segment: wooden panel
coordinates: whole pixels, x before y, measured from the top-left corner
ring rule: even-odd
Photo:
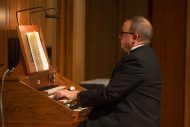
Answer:
[[[16,15],[16,11],[20,9],[20,2],[17,0],[9,0],[10,2],[9,3],[8,10],[9,8],[9,13],[6,14],[9,16],[9,21],[7,22],[9,25],[9,29],[12,30],[16,30],[16,26],[19,24],[17,24]],[[24,19],[26,19],[25,17]]]
[[[6,50],[6,46],[5,42],[7,41],[7,14],[6,16],[7,12],[7,1],[5,0],[0,0],[0,11],[1,9],[0,14],[0,38],[1,36],[0,45],[0,52],[1,50],[0,57],[0,68],[3,68],[6,63],[6,53],[5,55]]]
[[[35,88],[38,88],[46,84],[46,86],[48,85],[52,85],[52,83],[48,82],[44,82],[41,84],[32,84],[28,82],[30,76],[20,77],[21,76],[15,77],[18,75],[7,76],[3,93],[4,118],[5,126],[8,127],[34,127],[32,126],[41,127],[45,126],[48,127],[61,127],[59,126],[68,127],[75,127],[80,123],[78,122],[83,122],[87,117],[91,109],[87,108],[82,110],[78,109],[79,110],[73,110],[73,108],[71,107],[66,106],[63,102],[54,100],[54,99],[49,98],[47,93],[42,91],[39,91]],[[81,91],[85,89],[66,78],[57,73],[56,74],[55,78],[55,83],[58,85],[64,85],[66,90],[70,88],[70,86],[75,86],[76,90]],[[2,121],[0,119],[0,125]]]
[[[49,1],[52,3],[50,4],[58,2],[55,0],[15,0],[0,0],[0,23],[0,37],[1,35],[0,51],[2,52],[0,55],[0,65],[4,64],[5,65],[4,68],[7,68],[7,48],[6,50],[7,45],[7,41],[8,37],[13,37],[17,36],[16,27],[18,25],[16,19],[16,11],[21,10],[19,9],[24,9],[37,6],[41,6],[46,7],[47,5],[45,4],[50,2]],[[51,30],[51,24],[46,24],[48,25],[46,26],[45,19],[44,15],[40,14],[38,15],[34,15],[33,18],[34,22],[42,27],[43,34],[46,35],[46,27],[47,27],[47,30],[49,30],[49,26]],[[19,13],[19,20],[20,24],[29,24],[29,18],[27,12],[22,12],[24,13]],[[53,42],[49,39],[48,44],[52,46],[53,45],[54,45],[55,41]],[[50,36],[48,33],[48,38],[54,38],[56,36]],[[55,51],[55,46],[53,47],[54,53]],[[48,7],[52,7],[52,6],[48,4]],[[45,37],[44,40],[47,40]],[[52,32],[55,33],[56,35],[56,32]],[[53,44],[51,44],[52,42]]]
[[[66,59],[65,57],[66,53],[65,52],[66,46],[65,42],[66,44],[65,40],[66,36],[65,37],[66,31],[65,27],[66,22],[65,18],[62,18],[66,16],[66,1],[64,0],[61,1],[59,1],[58,6],[58,11],[60,12],[60,16],[63,17],[57,21],[57,25],[59,26],[59,29],[57,29],[57,40],[56,55],[56,65],[57,69],[60,74],[64,74],[66,77],[67,75],[65,73],[66,67],[65,68],[66,63]]]
[[[45,25],[46,27],[44,33],[45,42],[46,46],[48,46],[52,48],[52,52],[51,65],[55,67],[56,65],[56,44],[58,43],[57,40],[57,34],[58,36],[57,30],[58,26],[57,24],[57,20],[61,20],[59,19],[63,17],[61,17],[57,19],[53,18],[46,18],[45,23],[46,23]],[[57,4],[57,0],[46,0],[46,7],[49,8],[53,8],[58,9]],[[49,10],[48,13],[52,14],[56,13],[60,14],[61,13],[57,10],[58,11],[53,10]]]
[[[56,47],[57,28],[57,19],[58,21],[61,17],[59,19],[51,18],[46,18],[46,23],[45,21],[46,25],[46,30],[44,32],[46,33],[44,33],[46,37],[47,40],[45,40],[47,45],[52,45],[53,43]],[[57,1],[55,0],[48,0],[46,3],[46,8],[53,8],[58,9],[57,6]],[[61,13],[54,10],[50,10],[46,12],[49,14],[50,14]]]
[[[190,0],[186,0],[188,1],[187,8],[187,24],[186,29],[187,27],[187,32],[186,36],[187,34],[186,40],[187,38],[186,43],[186,69],[185,67],[186,72],[185,75],[186,73],[185,79],[186,77],[185,84],[185,108],[184,112],[185,111],[184,115],[185,119],[184,117],[185,126],[183,127],[190,127],[190,77],[189,79],[190,75],[190,65],[189,67],[190,63]]]
[[[87,0],[83,0],[77,1],[79,0],[74,0],[74,14],[73,25],[74,23],[73,30],[73,67],[72,78],[75,82],[79,82],[84,81],[84,77],[85,61],[85,1]]]
[[[87,80],[95,78],[110,78],[111,74],[112,71],[114,67],[123,54],[124,53],[120,48],[120,41],[118,37],[125,19],[133,15],[142,15],[146,17],[148,16],[148,0],[132,0],[134,1],[128,0],[87,0],[86,3],[86,39],[85,44],[86,42],[85,49],[85,79]],[[135,9],[139,7],[141,9]]]
[[[59,29],[57,29],[57,41],[56,54],[57,59],[56,61],[58,72],[67,77],[71,79],[72,79],[73,55],[73,9],[73,0],[62,0],[60,1],[59,2],[58,7],[60,14],[61,18],[58,22]]]
[[[184,127],[184,100],[185,68],[185,63],[186,31],[186,0],[167,0],[169,1],[161,0],[154,0],[153,3],[152,12],[152,16],[154,31],[153,46],[156,50],[161,66],[162,74],[163,78],[162,99],[161,122],[161,127]]]
[[[55,82],[43,81],[42,78],[49,77],[41,73],[36,73],[31,76],[27,75],[21,77],[16,73],[12,74],[7,77],[5,81],[5,85],[3,93],[4,118],[5,118],[4,122],[6,127],[34,127],[32,126],[41,127],[45,126],[48,127],[58,127],[62,126],[67,127],[75,127],[81,122],[85,121],[90,111],[89,107],[83,110],[73,110],[73,108],[66,105],[62,101],[57,101],[48,97],[49,96],[46,92],[37,90],[37,88],[42,88],[40,87],[48,86],[53,84],[61,86],[62,85],[66,87],[63,89],[68,89],[73,86],[79,91],[86,90],[77,84],[72,81],[62,76],[54,71],[49,73],[55,74]],[[40,84],[35,83],[36,80],[41,80]],[[2,122],[0,119],[0,124]],[[22,68],[25,69],[27,68]]]
[[[85,61],[85,80],[87,80],[95,78],[107,78],[111,76],[111,74],[112,70],[115,65],[116,54],[115,49],[116,44],[118,44],[117,41],[118,34],[117,29],[117,9],[116,11],[117,5],[117,1],[113,0],[103,0],[99,1],[95,0],[87,0],[86,3],[86,30]]]
[[[23,12],[19,13],[19,19],[18,17],[19,20],[19,25],[29,25],[29,18],[28,11]],[[18,5],[17,9],[15,10],[14,10],[13,14],[17,13],[16,12],[16,11],[29,8],[30,7],[29,0],[16,0],[16,1]],[[15,28],[16,30],[16,27],[18,24],[16,24]],[[11,0],[13,1],[15,0]]]
[[[5,84],[4,97],[4,102],[5,126],[8,124],[12,125],[16,124],[17,126],[24,127],[37,126],[35,127],[42,126],[52,126],[54,123],[58,125],[64,124],[64,123],[69,125],[70,123],[68,122],[72,122],[72,116],[68,109],[58,104],[55,105],[55,102],[52,101],[47,97],[43,95],[39,92],[24,84],[20,83],[19,83],[10,82]],[[9,99],[13,97],[15,98],[13,99]]]

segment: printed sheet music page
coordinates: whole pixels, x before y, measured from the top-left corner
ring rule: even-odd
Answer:
[[[40,37],[38,32],[34,31],[35,32],[27,32],[26,34],[28,41],[32,56],[32,58],[33,58],[36,69],[38,71],[48,70],[49,68],[49,66],[45,53],[41,43]]]

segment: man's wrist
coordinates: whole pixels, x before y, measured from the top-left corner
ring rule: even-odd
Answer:
[[[79,97],[80,92],[78,91],[76,94],[76,100],[77,104],[80,104],[80,95]]]

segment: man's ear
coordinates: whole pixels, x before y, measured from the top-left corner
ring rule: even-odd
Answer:
[[[138,34],[133,34],[133,40],[136,41],[138,41],[136,40],[140,37],[139,36]]]

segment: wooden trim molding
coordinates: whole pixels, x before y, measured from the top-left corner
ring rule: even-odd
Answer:
[[[61,18],[59,19],[57,23],[58,27],[57,32],[57,36],[56,53],[56,66],[59,73],[64,76],[67,77],[72,80],[72,76],[73,52],[73,0],[60,0],[62,1],[58,1],[58,9],[60,13]]]
[[[184,127],[184,117],[188,118],[186,117],[190,114],[185,114],[185,103],[187,103],[187,97],[185,101],[185,94],[184,94],[187,89],[189,82],[185,84],[185,77],[188,75],[184,73],[186,73],[187,67],[186,59],[190,59],[187,56],[185,59],[186,53],[187,55],[186,48],[187,44],[186,37],[186,31],[187,27],[186,22],[187,13],[186,15],[187,7],[186,9],[187,1],[185,0],[167,0],[169,1],[161,0],[156,0],[152,2],[152,19],[154,30],[154,35],[152,43],[155,50],[158,58],[160,62],[162,76],[163,82],[162,91],[161,106],[162,104],[161,111],[161,127]],[[170,2],[172,2],[172,6],[165,6]],[[187,111],[189,107],[186,107]],[[176,24],[181,24],[177,26]],[[184,21],[184,23],[181,22]]]
[[[186,29],[187,27],[186,46],[186,65],[185,69],[186,67],[185,71],[186,69],[185,80],[185,107],[184,107],[185,109],[184,116],[185,114],[184,119],[184,127],[190,127],[190,77],[189,79],[190,75],[190,66],[189,68],[190,62],[190,0],[187,0],[187,24]]]
[[[73,66],[72,77],[73,81],[78,82],[82,81],[84,80],[85,58],[85,1],[87,0],[74,0],[74,7],[73,28]]]

